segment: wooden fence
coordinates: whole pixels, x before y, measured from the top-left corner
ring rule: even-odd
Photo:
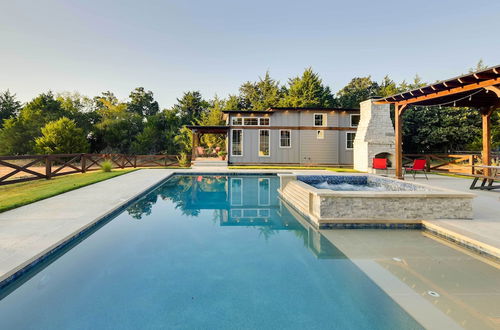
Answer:
[[[474,166],[478,165],[482,165],[482,158],[480,154],[403,154],[403,162],[404,166],[408,166],[412,164],[413,160],[418,158],[426,160],[427,171],[433,171],[463,174],[476,174],[483,170]],[[494,162],[498,162],[500,158],[499,154],[492,154]]]
[[[79,154],[32,155],[14,156],[0,156],[0,185],[4,185],[21,182],[40,179],[49,179],[57,176],[90,171],[100,169],[103,161],[109,160],[112,164],[112,168],[116,168],[159,167],[178,165],[178,160],[176,155],[137,155],[115,154]]]

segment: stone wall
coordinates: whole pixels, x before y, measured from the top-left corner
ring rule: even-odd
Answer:
[[[472,207],[471,198],[463,197],[456,197],[452,198],[442,197],[405,197],[399,196],[374,198],[330,196],[322,196],[318,195],[313,208],[319,219],[372,219],[389,220],[393,219],[402,220],[413,220],[454,219],[472,219]]]
[[[395,136],[393,124],[390,115],[390,106],[387,104],[374,104],[374,100],[368,100],[360,103],[360,121],[358,125],[356,136],[354,142],[354,169],[365,172],[372,172],[372,160],[378,153],[387,153],[394,156],[395,152]],[[391,161],[394,165],[394,161],[391,158]]]

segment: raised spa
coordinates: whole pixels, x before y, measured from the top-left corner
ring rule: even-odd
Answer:
[[[366,224],[387,222],[405,224],[418,224],[420,220],[449,219],[472,219],[472,200],[475,195],[446,189],[437,188],[426,185],[372,175],[329,175],[325,176],[307,175],[300,176],[283,174],[280,181],[280,193],[283,199],[288,202],[319,227],[326,228],[337,227],[331,224],[340,223],[362,223]]]

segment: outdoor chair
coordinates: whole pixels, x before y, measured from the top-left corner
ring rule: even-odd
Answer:
[[[198,157],[201,157],[206,156],[205,153],[205,149],[202,147],[198,146],[197,148],[196,146],[196,153]]]
[[[426,179],[428,180],[428,178],[426,174],[426,160],[424,159],[415,159],[412,167],[405,167],[405,175],[406,173],[406,172],[411,171],[413,178],[415,179],[417,171],[418,172],[423,172],[423,175],[424,173]]]
[[[372,164],[372,168],[374,169],[385,170],[387,175],[388,173],[387,159],[385,158],[373,158]]]

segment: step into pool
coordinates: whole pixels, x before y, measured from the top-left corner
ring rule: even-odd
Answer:
[[[175,175],[131,205],[92,234],[61,255],[55,257],[0,291],[0,329],[217,329],[389,329],[421,329],[422,325],[418,315],[403,308],[362,264],[348,257],[352,252],[340,238],[342,249],[332,243],[336,238],[328,238],[312,227],[278,198],[279,177],[270,175]],[[456,324],[443,313],[440,324]],[[415,235],[420,235],[420,231],[410,231]]]

